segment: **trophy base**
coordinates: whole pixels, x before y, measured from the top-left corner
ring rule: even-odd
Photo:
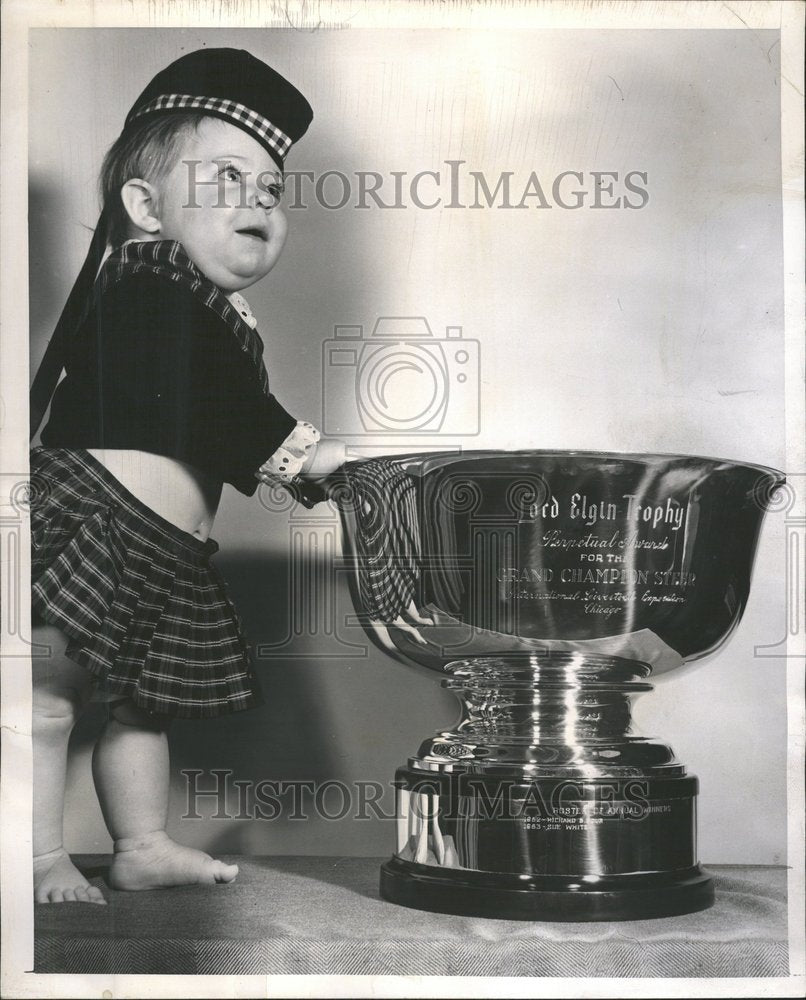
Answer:
[[[541,876],[437,869],[394,857],[381,867],[380,892],[382,898],[399,905],[428,911],[499,919],[545,921],[597,921],[646,919],[686,914],[708,908],[714,903],[713,879],[698,865],[672,872],[622,874],[601,877],[595,885],[583,883],[578,877],[557,875]]]
[[[464,715],[455,730],[425,741],[416,757],[396,772],[397,852],[381,871],[381,895],[390,901],[423,910],[508,919],[581,921],[642,919],[690,913],[713,904],[713,880],[699,867],[696,846],[696,805],[698,785],[665,744],[639,736],[632,729],[629,710],[632,696],[649,689],[649,665],[617,657],[560,651],[531,657],[481,658],[455,662],[444,685],[459,694]]]

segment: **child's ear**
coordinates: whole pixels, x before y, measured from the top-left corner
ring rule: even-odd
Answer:
[[[155,188],[148,182],[139,178],[135,178],[126,182],[121,189],[121,200],[133,225],[142,231],[153,234],[159,233],[161,225],[158,215],[157,193]]]

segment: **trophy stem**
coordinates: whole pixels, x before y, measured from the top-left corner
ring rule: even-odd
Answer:
[[[444,685],[458,695],[463,714],[455,728],[426,741],[415,758],[397,772],[397,852],[382,870],[381,891],[386,899],[422,909],[516,919],[591,920],[625,919],[685,913],[707,907],[714,901],[711,880],[698,866],[696,854],[696,778],[686,774],[669,747],[633,733],[630,702],[637,694],[651,689],[648,665],[619,657],[561,651],[505,657],[479,657],[450,663]]]

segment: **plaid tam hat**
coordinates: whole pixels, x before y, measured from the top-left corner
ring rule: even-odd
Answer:
[[[126,119],[124,131],[145,116],[154,113],[197,110],[230,122],[250,134],[266,149],[282,169],[290,146],[304,135],[314,115],[309,103],[299,91],[272,68],[246,51],[228,48],[199,49],[178,59],[156,75],[135,102]]]

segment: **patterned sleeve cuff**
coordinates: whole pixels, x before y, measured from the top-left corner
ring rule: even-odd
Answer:
[[[256,475],[260,478],[267,475],[275,478],[283,482],[291,482],[298,475],[320,437],[320,433],[310,422],[298,421],[296,426],[282,444],[266,462],[261,466]]]

